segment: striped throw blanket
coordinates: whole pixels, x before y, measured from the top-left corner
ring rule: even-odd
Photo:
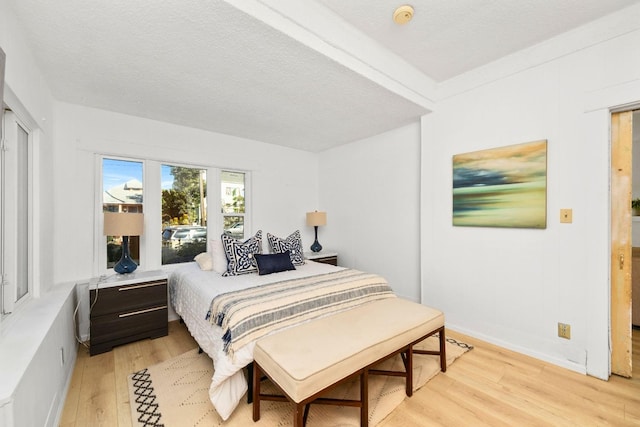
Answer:
[[[385,279],[380,276],[351,269],[302,278],[288,280],[218,295],[213,299],[207,316],[210,322],[223,328],[224,350],[232,359],[235,351],[250,342],[273,331],[326,315],[354,307],[363,303],[396,296]]]

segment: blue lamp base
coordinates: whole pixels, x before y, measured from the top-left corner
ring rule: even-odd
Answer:
[[[315,230],[315,240],[311,247],[311,250],[314,252],[320,252],[322,249],[322,247],[318,241],[317,237],[318,227],[319,226],[314,226]]]
[[[129,236],[123,236],[122,247],[122,253],[121,258],[118,262],[114,267],[114,271],[120,274],[126,274],[131,273],[137,269],[138,265],[132,260],[130,256],[129,245]]]

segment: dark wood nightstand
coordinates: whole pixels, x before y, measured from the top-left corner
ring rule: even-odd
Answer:
[[[168,335],[167,275],[162,271],[152,271],[148,272],[138,272],[122,275],[117,274],[90,286],[90,356],[109,351],[115,346],[147,338],[155,338]]]
[[[338,253],[331,251],[321,251],[319,252],[305,252],[304,254],[306,259],[311,261],[323,263],[332,265],[337,266],[337,259]]]

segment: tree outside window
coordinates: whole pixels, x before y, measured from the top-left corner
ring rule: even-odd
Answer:
[[[206,252],[207,232],[206,177],[206,170],[197,168],[167,165],[162,164],[162,265],[193,261],[194,257],[202,252]]]

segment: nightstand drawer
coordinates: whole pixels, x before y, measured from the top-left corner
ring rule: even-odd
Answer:
[[[337,256],[327,256],[329,257],[325,257],[313,259],[309,260],[311,261],[328,264],[332,265],[337,266]]]
[[[116,346],[148,338],[151,339],[168,335],[168,311],[166,306],[160,306],[132,312],[120,314],[111,314],[92,319],[90,329],[91,338],[90,351],[90,355],[94,355],[110,351]]]
[[[118,314],[166,304],[167,296],[167,280],[157,280],[148,282],[98,289],[97,300],[95,294],[97,290],[90,290],[90,296],[91,302],[96,301],[91,310],[92,318],[113,313]]]
[[[147,338],[154,334],[149,331],[166,330],[168,314],[167,305],[153,307],[117,314],[110,314],[92,318],[90,327],[91,331],[91,347],[106,342],[122,339],[129,341],[128,337],[132,337],[142,334]]]
[[[304,256],[306,260],[337,266],[338,264],[337,257],[338,259],[338,252],[328,250],[324,250],[319,252],[305,252]]]

